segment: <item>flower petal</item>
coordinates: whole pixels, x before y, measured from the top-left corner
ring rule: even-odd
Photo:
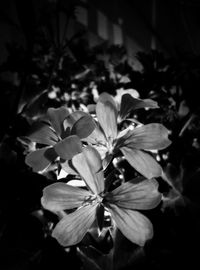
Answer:
[[[77,135],[80,139],[85,138],[86,138],[93,132],[96,127],[95,122],[92,117],[93,116],[87,115],[83,116],[77,121],[76,121],[72,127],[71,132],[72,135]]]
[[[54,184],[47,186],[43,191],[43,196],[41,200],[43,207],[53,212],[69,209],[77,208],[81,206],[84,201],[85,198],[91,195],[89,191],[63,183],[54,183]]]
[[[142,151],[134,149],[132,149],[128,147],[123,147],[119,150],[121,150],[125,158],[133,168],[135,168],[139,173],[143,175],[147,178],[150,179],[154,177],[158,177],[162,175],[162,170],[161,166],[157,163],[155,159],[148,154]]]
[[[142,149],[159,150],[163,149],[167,147],[171,144],[171,142],[168,138],[169,131],[161,124],[153,123],[154,124],[149,124],[138,127],[130,131],[126,134],[125,134],[124,138],[120,138],[125,140],[124,144],[129,145],[130,145],[136,149]]]
[[[74,135],[67,137],[66,138],[62,140],[54,146],[54,148],[56,152],[61,158],[65,160],[69,160],[72,159],[73,156],[81,152],[82,150],[82,144],[78,136]]]
[[[154,179],[146,179],[143,177],[139,177],[124,183],[117,188],[115,189],[106,196],[106,200],[113,204],[114,204],[120,207],[135,210],[133,209],[145,210],[154,208],[160,203],[161,199],[161,195],[158,191],[158,184],[156,180]]]
[[[40,122],[37,122],[32,125],[31,130],[32,130],[30,135],[28,135],[28,138],[34,142],[41,144],[47,145],[51,146],[57,143],[58,141],[59,140],[57,135],[51,128],[48,124]]]
[[[74,175],[78,175],[78,174],[73,165],[72,164],[71,160],[64,160],[66,161],[61,161],[60,163],[63,170],[68,174]]]
[[[95,124],[96,126],[92,133],[86,138],[83,139],[83,141],[86,141],[88,143],[98,145],[106,145],[107,141],[104,133],[99,125],[99,124],[97,121]]]
[[[99,154],[96,149],[90,146],[86,146],[88,147],[83,148],[83,152],[73,157],[72,162],[73,165],[79,173],[86,183],[87,185],[93,193],[97,194],[101,193],[104,189],[104,177],[102,167],[102,163],[101,158]]]
[[[47,115],[53,127],[57,133],[58,135],[62,137],[62,135],[64,132],[64,127],[63,122],[65,118],[69,115],[69,110],[65,107],[63,106],[59,108],[49,108],[47,111]]]
[[[152,224],[148,218],[136,211],[131,210],[127,209],[122,209],[115,205],[112,204],[108,206],[109,210],[110,211],[112,216],[115,221],[117,226],[124,236],[134,243],[138,244],[140,246],[144,246],[145,242],[153,237],[153,228]]]
[[[117,136],[117,110],[115,102],[111,95],[110,95],[106,93],[102,93],[100,96],[96,106],[96,112],[98,120],[108,140],[110,137],[112,140],[116,138]]]
[[[143,100],[132,97],[130,94],[124,94],[122,97],[121,103],[120,112],[121,119],[124,119],[130,111],[135,110],[141,108],[159,108],[159,107],[156,101],[149,99],[145,99]]]
[[[70,246],[78,244],[83,238],[92,225],[95,220],[96,216],[96,209],[98,205],[98,204],[91,204],[82,207],[72,213],[67,215],[63,218],[58,223],[53,231],[52,236],[57,239],[58,242],[63,246]]]
[[[33,170],[35,172],[43,171],[45,169],[57,158],[57,155],[52,147],[46,147],[32,152],[27,155],[25,160],[26,164],[30,166]]]
[[[86,112],[80,111],[76,111],[72,113],[67,116],[64,121],[64,128],[67,129],[65,128],[70,128],[70,130],[75,123],[76,122],[81,118],[85,116],[89,116],[88,115]]]

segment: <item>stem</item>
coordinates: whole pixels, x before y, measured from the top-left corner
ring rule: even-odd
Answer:
[[[196,116],[194,113],[190,116],[190,117],[186,122],[184,126],[182,128],[179,134],[179,137],[182,137],[185,131]]]

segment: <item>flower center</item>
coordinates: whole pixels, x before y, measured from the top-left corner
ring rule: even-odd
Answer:
[[[113,148],[113,138],[109,137],[108,140],[107,145],[106,146],[109,154],[112,154],[114,146]]]
[[[84,200],[83,204],[82,204],[83,206],[95,204],[101,203],[103,199],[101,196],[94,194],[95,195],[90,195],[85,197]]]

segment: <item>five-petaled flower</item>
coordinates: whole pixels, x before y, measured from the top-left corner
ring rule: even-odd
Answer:
[[[47,111],[47,117],[46,121],[42,121],[38,122],[33,125],[31,134],[28,136],[30,140],[37,143],[45,147],[43,147],[34,151],[30,153],[26,156],[26,162],[33,170],[37,172],[42,171],[48,168],[48,166],[58,158],[60,158],[60,153],[62,157],[61,161],[69,160],[76,154],[82,152],[82,146],[81,139],[86,137],[94,130],[95,126],[93,119],[90,115],[84,112],[80,111],[76,111],[72,113],[69,113],[69,110],[64,106],[56,109],[54,108],[49,108]]]
[[[109,163],[113,156],[121,151],[125,158],[130,164],[134,168],[141,174],[148,178],[159,177],[162,173],[161,167],[148,151],[153,150],[160,150],[166,148],[171,142],[168,138],[168,131],[162,124],[154,123],[144,125],[130,128],[129,127],[121,131],[118,130],[118,122],[126,118],[127,114],[131,111],[136,109],[149,107],[150,108],[158,108],[157,104],[155,101],[148,99],[144,100],[136,99],[127,94],[123,94],[120,108],[118,108],[112,96],[106,93],[102,93],[99,97],[99,99],[96,105],[96,114],[98,122],[96,124],[96,128],[88,137],[84,139],[89,144],[96,148],[104,161],[105,166]]]
[[[52,232],[52,236],[56,238],[59,243],[64,246],[69,246],[77,244],[80,242],[96,220],[99,208],[102,207],[109,211],[113,220],[118,228],[126,238],[142,247],[147,240],[151,239],[153,235],[153,230],[152,225],[149,219],[136,210],[145,210],[154,208],[161,202],[161,195],[158,191],[158,182],[154,179],[146,179],[143,177],[139,177],[127,182],[125,182],[112,191],[108,191],[105,186],[104,175],[102,167],[102,163],[100,155],[96,149],[90,146],[83,147],[83,151],[72,158],[72,164],[85,182],[88,189],[77,187],[64,183],[55,183],[45,188],[43,194],[41,201],[44,208],[53,212],[59,215],[65,210],[73,210],[73,212],[64,214]]]

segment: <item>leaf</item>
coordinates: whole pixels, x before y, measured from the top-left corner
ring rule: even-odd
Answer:
[[[155,159],[148,154],[142,151],[134,149],[127,147],[123,147],[119,150],[121,150],[125,158],[133,168],[137,170],[140,174],[144,175],[146,178],[150,179],[154,177],[158,177],[162,175],[162,170],[161,166],[157,163]]]
[[[26,156],[25,161],[26,164],[32,168],[34,172],[37,172],[45,170],[57,157],[57,155],[52,147],[46,147],[32,152]]]
[[[52,125],[52,126],[57,133],[58,135],[62,137],[62,135],[64,132],[64,127],[63,122],[65,118],[69,115],[69,110],[65,107],[63,106],[59,108],[49,108],[47,111],[47,115]]]
[[[169,131],[161,124],[153,123],[149,124],[138,127],[126,133],[123,138],[121,138],[124,142],[125,145],[132,148],[139,149],[159,150],[163,149],[167,147],[171,144],[171,142],[168,138]]]
[[[86,138],[93,132],[96,127],[95,123],[93,119],[90,115],[84,115],[86,116],[82,116],[78,121],[76,121],[72,127],[71,132],[72,135],[77,135],[80,139],[85,138]]]
[[[158,191],[158,184],[156,180],[154,179],[149,179],[149,180],[142,177],[139,177],[139,182],[137,178],[130,181],[124,183],[115,189],[106,196],[106,200],[110,203],[114,204],[120,207],[135,210],[133,209],[140,210],[145,210],[154,208],[160,203],[161,199],[161,195]]]
[[[116,105],[112,96],[106,93],[102,93],[100,96],[96,106],[96,112],[98,120],[108,140],[109,139],[114,140],[117,136],[117,110]]]
[[[67,215],[63,218],[58,223],[53,231],[52,236],[57,239],[58,242],[63,246],[70,246],[78,244],[83,238],[92,225],[95,220],[96,216],[96,212],[97,204],[91,204],[82,207],[72,213]]]
[[[121,119],[124,119],[130,111],[135,110],[141,108],[159,108],[159,107],[156,101],[150,99],[146,99],[142,100],[141,99],[137,99],[133,97],[129,94],[124,94],[122,97],[121,102],[120,113]]]
[[[92,246],[83,247],[85,246],[80,246],[78,250],[78,254],[83,262],[83,264],[86,268],[84,269],[90,270],[88,269],[95,270],[111,270],[113,269],[112,264],[113,264],[112,257],[112,252],[109,253],[111,254],[104,254],[102,253],[97,249],[91,245]]]
[[[58,137],[54,131],[52,130],[48,124],[40,122],[35,122],[31,127],[31,131],[29,135],[28,134],[28,138],[34,142],[41,144],[52,146],[58,142]]]
[[[77,155],[72,159],[72,163],[73,165],[79,173],[86,183],[87,185],[94,194],[98,194],[104,191],[104,177],[102,167],[101,157],[100,156],[96,149],[90,146],[86,146],[88,147],[83,148],[83,152]]]
[[[111,204],[108,205],[109,210],[111,213],[112,217],[116,223],[117,226],[123,235],[127,238],[134,243],[138,244],[140,246],[144,246],[145,242],[153,237],[153,227],[149,219],[147,218],[143,215],[136,211],[127,209],[119,208],[118,206]]]
[[[54,144],[54,148],[59,157],[65,160],[69,160],[72,159],[73,156],[81,152],[82,150],[82,144],[78,136],[74,135],[67,137],[55,145]]]
[[[54,184],[47,186],[43,191],[43,196],[41,200],[42,205],[44,208],[49,210],[53,212],[70,209],[77,208],[81,206],[86,198],[92,194],[89,191],[76,187],[63,183],[54,183]]]

